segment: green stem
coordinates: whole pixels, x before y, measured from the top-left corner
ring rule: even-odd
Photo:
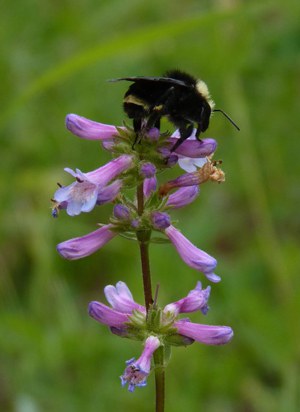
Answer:
[[[164,356],[164,349],[163,347],[159,347],[154,354],[155,372],[156,395],[156,412],[164,412],[165,387],[165,379]]]
[[[142,241],[139,242],[141,261],[142,268],[143,284],[144,288],[145,306],[148,313],[149,307],[153,302],[152,294],[151,279],[150,271],[149,258],[149,246],[147,240],[146,242],[142,240]]]
[[[150,268],[149,251],[149,241],[151,233],[149,230],[142,230],[137,233],[137,237],[139,241],[140,255],[141,259],[142,271],[143,282],[145,303],[146,309],[148,313],[149,306],[153,303],[152,293],[151,278]],[[137,187],[137,200],[138,212],[139,216],[142,216],[144,209],[144,204],[143,183]]]
[[[149,307],[153,304],[151,281],[149,253],[149,242],[151,234],[151,230],[143,230],[137,233],[137,237],[139,242],[140,253],[142,269],[143,283],[145,302],[146,309],[148,314]],[[164,412],[165,385],[164,362],[164,351],[163,347],[159,347],[154,354],[155,372],[156,400],[156,412]],[[137,204],[139,217],[143,215],[144,209],[144,204],[143,183],[137,187]]]

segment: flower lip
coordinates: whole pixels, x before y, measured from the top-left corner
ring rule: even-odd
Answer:
[[[79,214],[82,212],[90,212],[94,207],[97,201],[98,193],[98,188],[96,184],[89,180],[87,176],[78,169],[76,169],[76,172],[68,168],[65,168],[65,171],[69,173],[76,178],[76,182],[64,187],[60,187],[54,194],[54,201],[58,203],[59,205],[65,203],[67,212],[70,216],[74,216]]]
[[[71,174],[76,180],[76,181],[69,185],[64,187],[61,187],[55,192],[53,200],[59,204],[66,202],[67,204],[66,208],[69,215],[74,216],[79,214],[82,212],[88,212],[92,210],[98,201],[100,194],[108,183],[114,179],[119,175],[133,166],[133,157],[129,155],[121,155],[97,169],[90,172],[84,173],[77,169],[74,171],[69,168],[65,168],[66,172]],[[113,186],[113,182],[110,186],[111,192],[107,190],[104,196],[105,201],[105,195],[116,196],[118,192],[118,186]]]
[[[108,285],[104,288],[104,292],[107,300],[114,309],[120,312],[125,313],[132,313],[133,310],[138,310],[143,313],[145,313],[145,309],[144,306],[140,305],[134,301],[133,297],[130,291],[125,282],[119,281],[116,286]]]
[[[207,157],[203,158],[193,158],[185,157],[181,157],[178,159],[178,163],[181,169],[182,169],[189,173],[192,173],[196,171],[200,168],[202,168],[207,161]]]

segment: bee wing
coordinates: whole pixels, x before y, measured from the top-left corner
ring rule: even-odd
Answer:
[[[186,87],[188,88],[192,86],[187,84],[183,81],[166,77],[145,77],[142,76],[138,77],[128,77],[112,79],[108,80],[110,82],[114,82],[126,80],[125,81],[137,82],[141,81],[152,82],[158,82],[165,83]]]

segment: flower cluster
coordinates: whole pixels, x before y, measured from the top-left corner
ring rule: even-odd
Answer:
[[[108,203],[112,203],[112,212],[109,221],[87,234],[61,242],[57,246],[58,253],[66,259],[73,260],[89,256],[100,249],[116,236],[120,235],[138,241],[140,246],[158,240],[153,235],[159,233],[159,240],[168,241],[173,246],[184,263],[193,269],[204,274],[209,281],[216,283],[222,279],[215,273],[217,263],[216,259],[190,242],[172,222],[171,215],[173,210],[187,206],[197,198],[202,184],[209,181],[224,182],[224,173],[218,166],[218,162],[211,160],[218,145],[214,139],[206,138],[200,141],[196,139],[195,132],[173,151],[171,150],[180,136],[177,130],[171,135],[161,132],[155,128],[142,131],[138,140],[135,131],[125,126],[119,127],[99,123],[71,113],[66,119],[66,125],[69,131],[80,138],[92,140],[100,140],[104,149],[111,154],[112,158],[108,163],[90,172],[83,172],[78,169],[65,169],[75,180],[67,186],[60,185],[53,197],[52,216],[57,217],[62,210],[73,217],[83,212],[91,212],[95,207]],[[206,316],[208,309],[208,303],[211,287],[202,288],[201,282],[183,298],[162,308],[158,307],[157,299],[147,298],[145,292],[145,306],[138,304],[125,283],[120,281],[115,286],[109,285],[105,287],[104,293],[110,306],[94,300],[89,305],[89,313],[92,318],[110,328],[111,332],[118,336],[141,341],[143,345],[143,351],[138,359],[133,358],[127,361],[121,380],[123,386],[127,385],[130,392],[134,391],[136,386],[145,386],[150,371],[153,357],[157,368],[163,369],[172,346],[186,346],[196,341],[208,345],[222,345],[230,341],[233,335],[232,329],[227,326],[215,326],[193,323],[187,318],[179,318],[181,314],[199,311]],[[162,171],[177,165],[185,171],[171,181],[159,182],[158,177]],[[137,188],[134,198],[129,198],[130,188]]]
[[[84,173],[78,169],[74,171],[68,168],[64,169],[76,179],[69,185],[59,187],[53,197],[53,216],[57,217],[60,210],[65,209],[68,215],[75,216],[83,212],[90,212],[95,206],[107,203],[115,203],[110,221],[88,234],[59,243],[56,250],[66,259],[79,259],[90,255],[101,248],[118,234],[126,233],[136,238],[141,231],[158,231],[171,241],[183,261],[192,268],[203,273],[212,282],[220,282],[220,277],[214,273],[217,262],[213,257],[195,246],[177,229],[171,223],[171,218],[166,212],[188,205],[196,199],[200,191],[199,186],[209,180],[220,182],[224,180],[224,174],[210,158],[218,146],[214,139],[207,138],[200,141],[196,140],[195,133],[178,147],[174,153],[170,151],[179,135],[177,131],[171,136],[161,135],[158,129],[152,129],[143,136],[142,144],[133,145],[135,134],[131,129],[98,123],[71,113],[66,119],[66,126],[72,133],[81,138],[101,141],[104,148],[112,154],[113,160],[91,172]],[[135,199],[130,201],[121,193],[124,188],[137,187],[141,183],[143,187],[143,195],[145,199],[145,210],[140,215]],[[177,164],[187,172],[174,179],[159,185],[157,179],[158,172]]]
[[[133,358],[126,362],[126,368],[121,378],[122,386],[128,384],[129,391],[133,391],[136,386],[145,386],[147,378],[151,370],[151,360],[154,352],[161,346],[166,352],[167,346],[187,346],[195,341],[209,345],[223,345],[230,341],[233,335],[232,329],[227,326],[213,326],[194,323],[187,318],[178,319],[179,314],[200,311],[205,315],[208,310],[208,301],[210,293],[210,286],[203,290],[200,282],[183,298],[167,305],[162,309],[155,307],[150,308],[150,315],[146,316],[146,311],[145,307],[135,302],[129,289],[124,282],[119,281],[115,286],[109,285],[105,287],[104,294],[111,307],[97,301],[92,301],[89,305],[89,314],[97,321],[110,327],[111,331],[117,335],[140,340],[144,342],[144,350],[138,359]]]

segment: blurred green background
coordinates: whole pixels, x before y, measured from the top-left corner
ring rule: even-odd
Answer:
[[[0,88],[1,110],[1,163],[0,346],[0,411],[8,412],[143,411],[154,411],[154,384],[151,376],[147,387],[131,393],[121,388],[119,378],[127,359],[140,354],[141,344],[116,337],[87,316],[86,310],[89,300],[104,300],[102,287],[124,279],[132,290],[137,301],[143,302],[138,250],[135,244],[120,238],[115,239],[91,257],[78,261],[64,261],[56,252],[56,243],[91,232],[97,222],[106,222],[111,210],[110,204],[72,219],[63,212],[55,221],[50,215],[50,200],[56,188],[56,182],[67,184],[72,181],[62,170],[66,166],[87,171],[94,169],[110,159],[97,142],[79,140],[64,129],[65,114],[73,112],[101,122],[120,125],[124,118],[121,101],[127,85],[106,83],[108,78],[139,75],[159,75],[169,68],[177,67],[205,79],[218,106],[228,112],[241,128],[240,134],[220,115],[215,115],[206,136],[217,138],[219,145],[216,158],[222,160],[227,180],[223,185],[205,184],[197,201],[172,215],[182,232],[196,244],[218,259],[217,273],[222,276],[222,283],[213,286],[208,316],[191,315],[195,322],[230,325],[236,331],[232,344],[222,347],[208,347],[196,343],[188,348],[175,348],[167,372],[166,412],[199,411],[291,412],[300,410],[300,314],[299,242],[300,225],[299,210],[300,6],[298,1],[239,1],[155,0],[144,2],[135,0],[69,1],[3,0],[1,10],[1,77]],[[207,283],[202,275],[185,266],[170,245],[154,245],[150,250],[154,285],[159,281],[161,306],[178,299],[195,286],[197,279]]]

